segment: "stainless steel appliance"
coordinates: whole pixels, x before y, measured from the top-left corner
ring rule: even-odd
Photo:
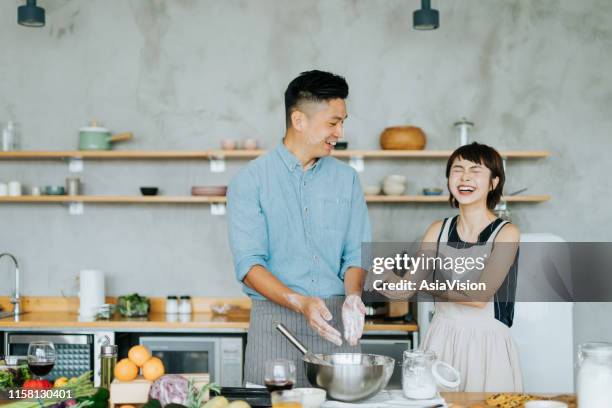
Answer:
[[[243,338],[239,336],[218,336],[141,336],[138,342],[151,350],[152,354],[163,361],[167,373],[208,373],[211,381],[226,387],[242,387],[243,375]]]
[[[60,377],[75,377],[91,370],[94,374],[94,383],[99,386],[100,362],[99,356],[101,340],[107,336],[112,344],[114,340],[114,333],[110,332],[37,332],[13,331],[4,333],[4,353],[7,357],[20,358],[26,358],[29,344],[35,341],[48,341],[53,342],[57,353],[57,358],[53,369],[47,377],[53,379]]]

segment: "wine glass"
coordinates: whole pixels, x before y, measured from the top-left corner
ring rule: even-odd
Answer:
[[[41,378],[50,373],[53,368],[56,358],[56,351],[53,343],[48,341],[37,341],[29,344],[27,358],[28,367],[33,374]]]
[[[284,359],[276,359],[272,360],[265,361],[264,383],[269,392],[281,390],[289,390],[293,388],[296,380],[296,366],[293,361]]]

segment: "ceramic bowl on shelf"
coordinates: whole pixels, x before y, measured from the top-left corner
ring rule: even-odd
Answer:
[[[406,185],[401,183],[389,182],[385,182],[383,185],[383,191],[385,195],[393,196],[402,195],[406,190]]]
[[[367,195],[376,195],[380,194],[381,188],[379,185],[367,185],[363,187],[364,194]]]
[[[255,150],[258,148],[259,144],[257,140],[258,139],[251,138],[247,138],[243,140],[241,145],[243,150]]]
[[[223,139],[221,142],[221,148],[224,150],[235,150],[237,147],[237,142],[231,139]]]
[[[423,190],[423,194],[426,196],[438,196],[442,194],[443,190],[440,188],[435,187],[432,187],[428,188],[424,188]]]
[[[406,176],[393,174],[391,175],[387,175],[384,179],[384,181],[385,183],[390,182],[395,183],[404,184],[408,181],[407,180]]]
[[[65,194],[65,190],[64,186],[55,186],[47,185],[44,190],[46,195],[63,195]]]
[[[145,196],[154,196],[158,194],[159,190],[159,188],[157,187],[140,187],[141,194]]]

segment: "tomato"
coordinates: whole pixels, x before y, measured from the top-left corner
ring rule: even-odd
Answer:
[[[23,387],[25,389],[50,389],[54,386],[53,385],[50,381],[46,380],[41,380],[31,379],[24,382]]]

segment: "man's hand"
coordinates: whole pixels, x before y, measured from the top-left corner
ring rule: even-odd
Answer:
[[[322,299],[315,297],[295,296],[291,299],[289,299],[290,302],[296,305],[298,310],[302,313],[311,327],[322,337],[338,346],[342,346],[342,340],[340,332],[327,323],[332,319],[332,315]]]
[[[363,332],[366,309],[359,295],[348,295],[345,300],[342,309],[342,317],[344,328],[344,337],[351,346],[357,345],[358,341],[361,337]]]

